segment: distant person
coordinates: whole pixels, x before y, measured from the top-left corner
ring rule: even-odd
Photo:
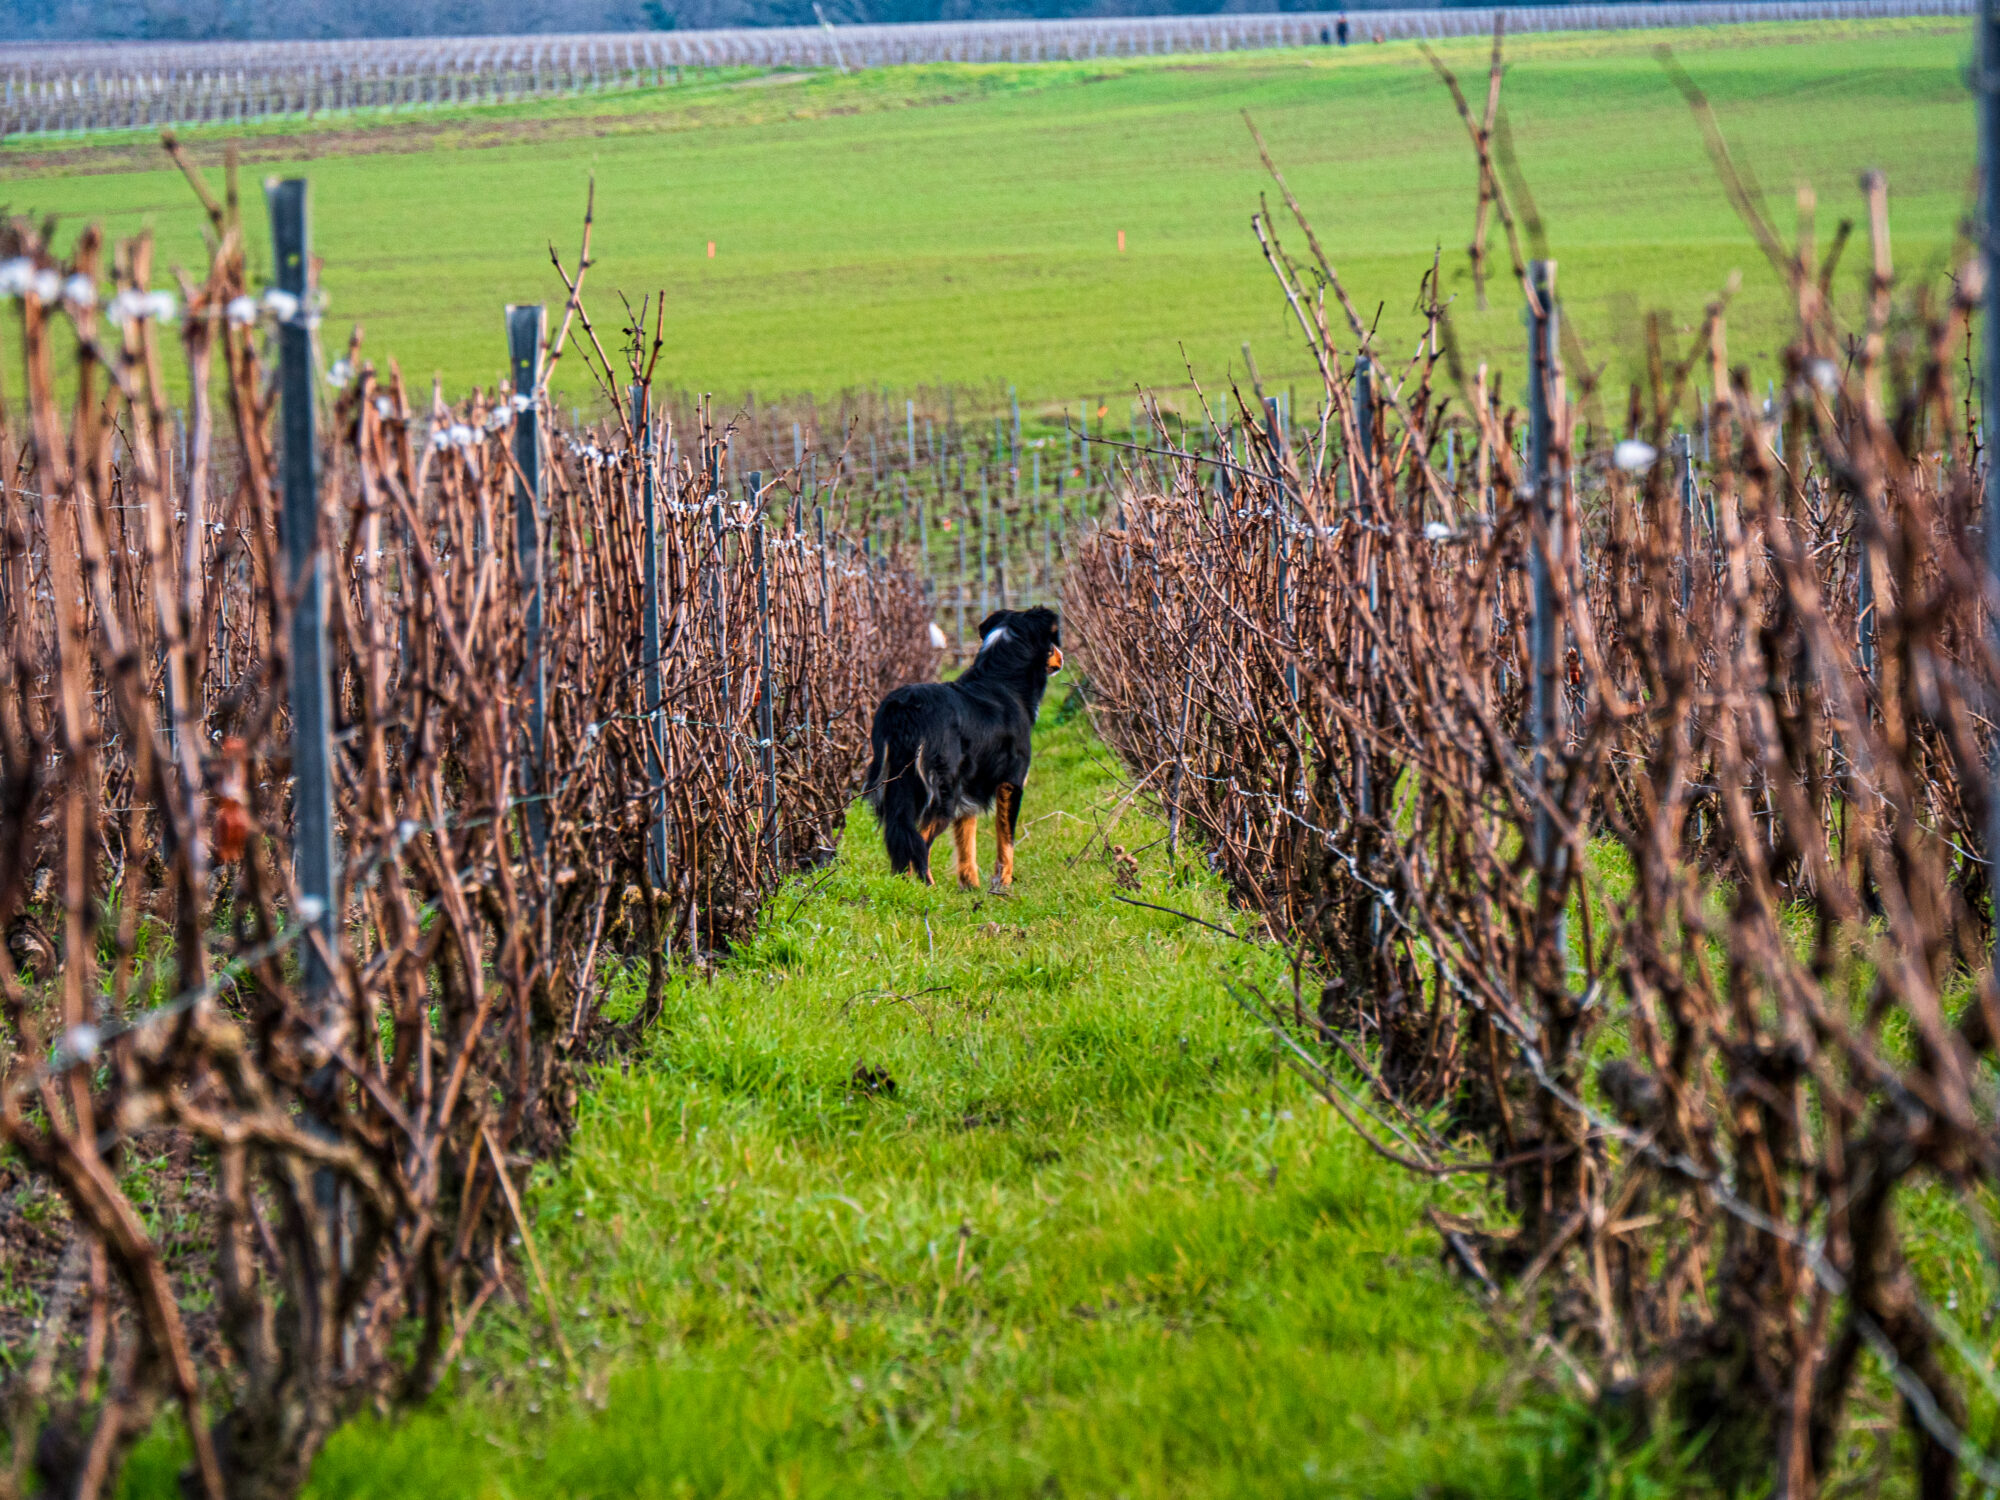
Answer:
[[[1337,17],[1335,29],[1336,38],[1339,46],[1344,47],[1348,45],[1350,33],[1348,19],[1342,14]]]
[[[1331,45],[1331,35],[1328,28],[1322,27],[1320,33],[1320,41],[1321,45]]]

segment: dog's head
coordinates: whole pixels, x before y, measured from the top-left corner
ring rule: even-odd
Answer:
[[[1044,606],[1023,611],[998,611],[988,616],[979,627],[982,642],[981,653],[996,647],[1007,647],[1011,652],[1018,651],[1028,660],[1041,662],[1047,674],[1053,674],[1062,668],[1063,656],[1060,641],[1060,622],[1057,612]]]

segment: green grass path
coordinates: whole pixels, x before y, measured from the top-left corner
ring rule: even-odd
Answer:
[[[1222,974],[1282,984],[1282,956],[1110,899],[1116,888],[1092,828],[1120,814],[1112,839],[1139,852],[1147,898],[1240,926],[1218,882],[1204,874],[1168,884],[1160,827],[1127,806],[1101,744],[1056,702],[1045,709],[1012,898],[892,880],[872,820],[857,808],[839,862],[811,888],[801,879],[715,977],[677,983],[647,1055],[600,1079],[568,1161],[535,1184],[536,1232],[583,1375],[567,1382],[537,1307],[497,1312],[433,1408],[400,1424],[361,1422],[339,1436],[318,1466],[317,1497],[1451,1494],[1633,1492],[1544,1404],[1497,1412],[1500,1373],[1469,1295],[1442,1271],[1421,1212],[1425,1189],[1381,1163],[1286,1074],[1274,1080],[1269,1044],[1226,997]],[[894,1095],[856,1091],[857,1064],[890,1074]]]

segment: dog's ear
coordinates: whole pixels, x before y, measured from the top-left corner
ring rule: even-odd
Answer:
[[[983,639],[1005,623],[1008,612],[1004,611],[997,611],[990,615],[978,626],[978,634]]]

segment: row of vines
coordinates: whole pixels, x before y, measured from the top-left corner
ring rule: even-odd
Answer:
[[[562,1150],[588,1069],[646,1021],[670,962],[701,962],[743,930],[785,874],[830,855],[866,748],[866,714],[882,691],[937,669],[929,606],[912,571],[723,476],[733,430],[710,414],[647,419],[642,398],[589,431],[563,426],[545,398],[546,372],[588,325],[578,275],[542,369],[454,404],[411,396],[394,364],[368,360],[357,328],[341,360],[321,361],[315,554],[324,584],[334,899],[304,890],[295,625],[308,595],[286,560],[285,434],[273,351],[319,304],[255,286],[233,176],[219,199],[195,178],[209,216],[209,263],[163,294],[147,237],[112,244],[89,230],[60,258],[35,223],[0,225],[0,258],[18,285],[7,366],[27,372],[0,414],[0,652],[0,1205],[31,1191],[60,1195],[53,1220],[0,1214],[11,1277],[42,1289],[36,1320],[8,1319],[0,1493],[108,1494],[133,1443],[177,1410],[190,1457],[186,1489],[213,1498],[295,1493],[328,1432],[359,1406],[420,1399],[497,1294],[534,1308],[569,1357],[520,1197],[527,1169]],[[165,368],[186,361],[185,437],[173,434]],[[516,429],[540,423],[539,474],[523,473]]]
[[[1988,822],[1996,672],[1979,516],[1984,463],[1962,368],[1983,278],[1974,254],[1948,285],[1896,291],[1884,184],[1870,178],[1860,316],[1843,319],[1832,287],[1854,225],[1816,246],[1809,195],[1787,244],[1710,129],[1719,173],[1797,309],[1780,385],[1767,397],[1730,358],[1726,295],[1683,349],[1657,320],[1622,412],[1587,382],[1588,354],[1560,335],[1553,267],[1535,260],[1524,188],[1459,95],[1480,165],[1480,225],[1505,234],[1531,328],[1544,336],[1525,413],[1502,405],[1484,368],[1463,368],[1434,281],[1424,288],[1430,328],[1411,362],[1391,367],[1288,192],[1303,252],[1293,257],[1268,214],[1256,227],[1324,378],[1324,434],[1298,447],[1271,433],[1246,462],[1157,435],[1167,473],[1078,549],[1065,592],[1098,726],[1133,771],[1301,960],[1292,994],[1239,993],[1289,1059],[1387,1156],[1450,1187],[1436,1221],[1445,1257],[1479,1288],[1520,1354],[1636,1429],[1684,1433],[1719,1483],[1808,1497],[1842,1478],[1869,1491],[1899,1467],[1925,1497],[2000,1483],[1990,1435],[2000,1404],[1990,1359],[2000,1149]],[[1850,1433],[1887,1432],[1866,1457]]]

